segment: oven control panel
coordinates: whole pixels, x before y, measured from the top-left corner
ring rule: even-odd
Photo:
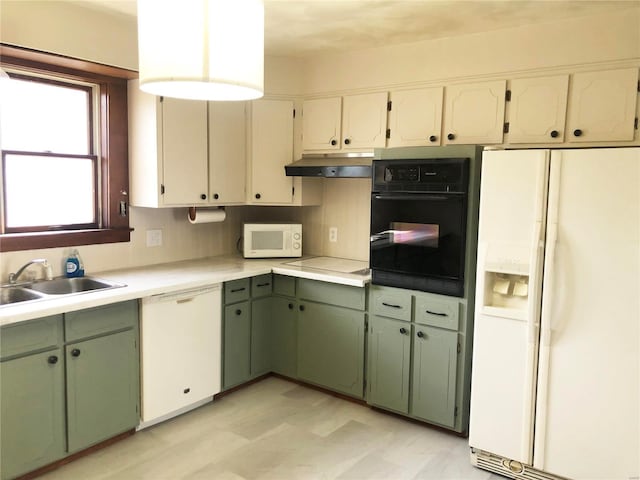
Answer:
[[[434,159],[382,160],[373,160],[373,192],[400,192],[404,191],[419,192],[437,192],[466,193],[468,182],[468,172],[469,158],[446,158]]]

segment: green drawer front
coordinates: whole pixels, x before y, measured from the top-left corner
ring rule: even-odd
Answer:
[[[6,358],[49,348],[54,347],[62,343],[63,339],[62,334],[62,315],[55,315],[35,320],[22,322],[3,327],[0,331],[0,358]]]
[[[371,297],[371,309],[374,314],[406,321],[411,321],[411,314],[412,296],[410,291],[391,288],[379,287],[373,286],[370,291]]]
[[[296,293],[296,288],[295,277],[292,277],[283,275],[273,274],[273,293],[277,295],[287,296],[294,297]]]
[[[250,295],[250,278],[244,278],[236,280],[233,281],[225,282],[224,287],[224,298],[225,304],[229,304],[238,302],[243,301],[249,299]]]
[[[302,299],[360,310],[364,310],[365,306],[365,289],[363,288],[306,279],[299,279],[298,286],[298,297]]]
[[[253,298],[271,295],[273,287],[273,280],[271,274],[266,274],[251,278],[251,294]]]
[[[418,323],[458,331],[458,324],[460,304],[458,300],[439,296],[424,294],[416,295],[416,306],[415,321]]]
[[[137,324],[138,312],[138,304],[137,300],[132,300],[69,313],[65,315],[65,339],[67,342],[108,333],[124,329],[133,327]]]

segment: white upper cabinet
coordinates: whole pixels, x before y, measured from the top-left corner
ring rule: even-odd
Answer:
[[[246,197],[246,140],[247,102],[209,102],[209,203],[224,205],[245,203]]]
[[[292,162],[293,158],[293,117],[294,105],[292,101],[286,100],[262,100],[251,101],[251,147],[249,171],[249,178],[250,188],[247,201],[253,204],[291,204],[293,200],[293,177],[286,177],[284,166]]]
[[[638,91],[638,68],[633,68],[626,69],[572,74],[571,89],[568,106],[567,121],[568,128],[567,141],[572,142],[623,141],[630,141],[634,139],[634,123]]]
[[[341,97],[335,97],[331,98],[327,98],[307,100],[303,101],[303,150],[337,150],[341,148],[341,125],[342,103]]]
[[[447,86],[445,90],[445,107],[443,119],[443,144],[502,144],[503,138],[505,103],[506,80],[494,81],[459,85]]]
[[[526,78],[513,80],[510,85],[511,97],[509,109],[509,116],[508,143],[563,143],[565,136],[565,120],[568,90],[568,75],[558,75],[560,76]]]
[[[434,145],[440,145],[441,139],[442,110],[443,98],[443,87],[432,87],[419,89],[392,91],[390,95],[391,107],[389,114],[389,123],[390,135],[387,143],[387,147]]]
[[[386,140],[387,110],[387,91],[370,94],[362,94],[307,100],[303,101],[303,150],[310,151],[356,150],[361,151],[385,146]]]
[[[378,93],[343,96],[342,134],[343,142],[342,149],[362,150],[385,147],[386,139],[387,111],[387,91]]]

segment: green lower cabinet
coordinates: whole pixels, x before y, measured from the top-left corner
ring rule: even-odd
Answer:
[[[58,348],[47,352],[34,354],[0,363],[0,390],[2,397],[0,404],[1,441],[0,469],[1,479],[7,479],[31,471],[63,457],[65,453],[64,375],[64,361],[62,350]]]
[[[72,453],[109,438],[135,427],[138,422],[138,368],[136,338],[133,329],[71,344],[66,346],[67,382],[67,405],[68,451]]]
[[[251,325],[250,368],[250,376],[253,378],[271,372],[271,356],[272,344],[271,339],[272,335],[271,314],[272,297],[265,297],[252,300],[251,305]]]
[[[412,415],[444,426],[453,427],[455,423],[456,383],[458,336],[457,332],[416,324],[413,336],[413,367],[411,409]]]
[[[223,388],[226,389],[247,381],[250,376],[250,340],[251,320],[250,303],[247,301],[225,307],[223,326],[224,338],[223,353],[224,357],[223,378]]]
[[[380,317],[372,316],[369,322],[368,349],[368,403],[406,414],[409,410],[409,388],[411,357],[411,324],[408,322]]]
[[[279,374],[294,378],[297,376],[297,327],[298,303],[292,299],[280,297],[273,297],[272,302],[272,370]]]
[[[308,302],[300,302],[298,320],[298,378],[359,398],[363,398],[364,346],[365,312],[345,308]]]

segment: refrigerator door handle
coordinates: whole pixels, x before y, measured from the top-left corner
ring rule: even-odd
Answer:
[[[530,294],[528,302],[528,343],[536,343],[538,340],[537,332],[539,325],[538,305],[540,298],[540,283],[538,277],[540,270],[540,263],[544,246],[543,242],[542,221],[536,221],[534,228],[533,240],[532,245],[530,263],[530,267],[529,286]]]

